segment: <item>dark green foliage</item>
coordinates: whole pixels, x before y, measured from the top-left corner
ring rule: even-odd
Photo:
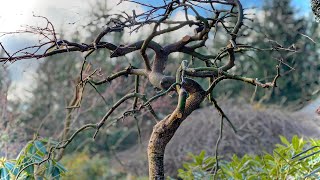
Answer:
[[[257,64],[259,71],[254,72],[254,76],[271,80],[276,73],[275,68],[276,65],[282,63],[281,67],[281,72],[283,75],[278,84],[278,88],[274,89],[270,97],[270,101],[296,101],[312,93],[319,82],[319,72],[316,71],[319,66],[319,54],[316,52],[318,48],[313,42],[303,36],[302,34],[308,34],[318,28],[315,26],[308,27],[309,24],[315,23],[306,19],[307,18],[298,17],[298,11],[293,8],[290,4],[291,0],[278,1],[276,0],[271,0],[266,3],[264,7],[264,19],[260,22],[257,39],[263,39],[266,41],[270,41],[270,48],[279,48],[279,51],[267,52],[269,51],[256,53]],[[298,51],[293,53],[285,53],[281,52],[281,48],[290,48]],[[259,45],[259,41],[254,44]]]
[[[62,175],[67,171],[60,163],[56,161],[51,159],[47,159],[48,153],[48,149],[49,145],[56,145],[55,142],[43,139],[44,140],[34,140],[29,142],[20,153],[16,160],[12,160],[0,159],[0,174],[1,180],[9,180],[14,178],[19,175],[19,179],[33,179],[37,178],[44,179],[42,178],[56,179],[60,179]],[[39,166],[39,162],[42,162]]]
[[[294,102],[295,105],[310,99],[319,86],[320,82],[320,58],[318,50],[320,46],[316,43],[319,42],[318,25],[314,20],[307,17],[301,17],[300,12],[291,6],[291,0],[266,0],[262,10],[257,10],[257,15],[252,24],[253,31],[248,32],[248,36],[253,40],[250,45],[263,49],[241,55],[238,59],[236,72],[239,74],[246,74],[250,77],[256,77],[263,82],[272,81],[277,73],[276,66],[281,64],[280,71],[282,77],[278,81],[278,87],[273,89],[266,89],[258,88],[254,98],[254,100],[287,105]],[[231,94],[238,95],[240,88],[244,97],[250,98],[254,92],[253,88],[241,83],[235,83],[230,85],[226,84],[223,89],[227,88],[232,89]],[[290,49],[292,52],[283,51]]]
[[[223,160],[219,160],[219,169],[216,174],[216,179],[248,179],[252,180],[259,179],[268,180],[277,179],[284,180],[289,178],[298,179],[320,179],[320,162],[319,149],[320,141],[311,139],[307,140],[294,136],[290,143],[286,138],[282,136],[280,137],[282,144],[277,144],[272,154],[264,153],[266,154],[260,156],[246,155],[241,158],[235,155],[234,155],[230,161]],[[203,151],[198,155],[189,154],[193,161],[189,162],[183,164],[184,169],[178,169],[178,176],[183,179],[189,180],[212,179],[214,176],[214,171],[216,167],[216,161],[215,157],[207,157],[205,151]]]

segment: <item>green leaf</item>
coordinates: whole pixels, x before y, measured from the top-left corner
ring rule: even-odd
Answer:
[[[282,143],[288,146],[290,146],[290,142],[288,141],[286,137],[280,135],[280,139]]]
[[[247,180],[255,180],[260,178],[256,175],[251,175],[247,177]]]
[[[31,157],[35,160],[34,161],[36,160],[36,162],[39,162],[43,160],[43,157],[41,155],[35,154]]]
[[[189,167],[189,163],[184,163],[183,165],[183,169],[184,168],[188,170],[192,169]]]
[[[36,152],[36,148],[35,148],[33,143],[31,142],[29,142],[26,147],[25,150],[26,153],[29,153],[34,154]]]
[[[55,167],[57,167],[60,171],[61,172],[66,172],[67,170],[61,163],[54,161],[53,160]]]
[[[48,176],[52,175],[52,174],[54,167],[54,166],[51,160],[49,161],[48,162],[46,166],[46,175]]]
[[[8,170],[5,168],[1,168],[0,171],[0,176],[1,178],[0,179],[3,180],[10,180],[10,176]]]
[[[234,177],[233,171],[229,169],[223,168],[222,169],[224,174],[230,176],[230,177]]]
[[[296,150],[297,151],[299,147],[299,139],[296,135],[292,137],[292,143],[294,150]]]
[[[14,175],[17,175],[19,171],[20,170],[16,167],[15,166],[13,163],[9,162],[5,162],[4,164],[5,166],[9,171],[10,172]]]
[[[316,175],[316,173],[320,171],[320,167],[319,167],[314,170],[309,174],[305,176],[305,178],[310,177],[314,175]]]
[[[59,179],[61,174],[60,170],[59,169],[55,167],[52,172],[52,177],[55,179]]]
[[[33,165],[29,166],[23,171],[27,173],[27,175],[32,175],[34,172],[34,166]],[[27,165],[31,162],[27,163],[25,164]]]
[[[48,153],[45,146],[44,145],[41,141],[37,140],[35,141],[34,142],[35,146],[37,149],[38,150],[44,154],[48,154]]]
[[[196,156],[195,160],[196,160],[197,165],[202,165],[203,161],[202,157],[200,156]]]

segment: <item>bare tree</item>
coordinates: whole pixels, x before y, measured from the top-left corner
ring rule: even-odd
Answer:
[[[137,4],[143,7],[145,11],[141,13],[131,12],[133,13],[124,12],[117,14],[107,14],[108,23],[95,38],[92,43],[73,42],[65,39],[59,39],[52,23],[46,17],[40,17],[46,20],[47,24],[44,28],[30,26],[28,30],[15,33],[36,33],[43,37],[42,41],[37,45],[24,48],[12,54],[7,51],[5,47],[1,45],[5,55],[0,58],[0,62],[13,62],[26,59],[39,59],[58,54],[72,52],[82,52],[85,58],[73,100],[70,104],[70,109],[80,107],[84,87],[88,85],[97,86],[113,81],[119,77],[131,75],[136,77],[135,88],[129,93],[116,102],[99,122],[85,125],[72,134],[61,141],[59,145],[51,148],[51,153],[58,149],[64,149],[74,138],[80,132],[87,129],[95,129],[94,139],[97,135],[102,126],[110,126],[107,122],[120,105],[127,101],[133,100],[132,108],[110,123],[113,123],[127,116],[134,115],[143,109],[148,109],[157,120],[157,115],[150,103],[170,92],[178,93],[178,102],[174,111],[155,124],[148,145],[149,179],[164,179],[164,166],[163,160],[166,146],[171,139],[182,122],[207,99],[214,105],[221,115],[222,125],[224,118],[235,131],[235,128],[212,96],[214,89],[221,81],[229,79],[240,81],[262,88],[273,88],[277,86],[277,80],[280,76],[280,66],[282,62],[275,69],[275,76],[272,82],[261,82],[256,78],[251,78],[237,75],[230,71],[235,66],[236,54],[249,50],[288,51],[294,51],[293,49],[284,47],[278,44],[269,49],[260,49],[246,44],[243,32],[246,28],[245,20],[250,20],[245,15],[241,2],[237,0],[185,0],[159,1],[153,4],[130,0],[121,0],[119,4],[126,2]],[[118,58],[133,52],[138,52],[137,56],[143,63],[145,67],[134,67],[130,65],[127,68],[103,78],[97,75],[98,71],[85,72],[86,58],[98,50],[111,50],[110,58]],[[141,31],[143,27],[152,27],[152,30],[145,38],[129,44],[118,44],[112,42],[104,41],[106,36],[111,36],[115,33],[128,31],[132,33]],[[181,64],[175,72],[163,73],[172,54],[176,52],[189,55],[190,60],[199,61],[197,67],[185,60],[177,60]],[[162,44],[154,38],[163,35],[172,33],[187,28],[193,28],[194,34],[187,34],[178,41],[165,44]],[[145,77],[153,87],[162,91],[151,98],[139,92],[140,77]],[[217,34],[227,37],[219,53],[210,54],[207,45],[216,38]],[[179,11],[183,12],[185,17],[181,20],[174,20],[174,15]],[[206,89],[195,78],[208,79],[208,84]],[[220,167],[217,162],[216,170]]]

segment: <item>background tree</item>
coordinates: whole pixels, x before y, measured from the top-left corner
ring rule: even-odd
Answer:
[[[282,67],[282,75],[286,77],[278,81],[278,88],[272,89],[273,91],[258,89],[253,98],[261,102],[264,101],[288,106],[292,108],[297,109],[304,103],[312,98],[314,93],[319,86],[319,57],[317,41],[318,37],[317,30],[319,25],[309,18],[311,17],[297,16],[301,12],[293,7],[290,0],[277,1],[275,0],[265,0],[262,10],[256,12],[260,15],[255,20],[252,26],[254,30],[250,36],[252,39],[252,45],[261,49],[250,54],[252,61],[245,61],[249,58],[239,58],[244,60],[240,65],[243,71],[251,76],[258,77],[262,80],[272,80],[274,72],[272,68],[280,62],[284,64]],[[244,84],[239,84],[234,89],[234,93],[238,93],[239,88],[243,89],[243,94],[249,98],[253,95]],[[289,47],[290,51],[280,51],[285,47]],[[250,94],[245,95],[248,91]],[[289,73],[293,71],[295,73]]]
[[[17,154],[26,142],[26,134],[23,129],[23,125],[19,119],[20,113],[15,111],[15,109],[19,108],[19,104],[16,103],[9,99],[9,92],[14,88],[11,81],[9,76],[9,72],[6,67],[0,69],[0,77],[2,77],[0,83],[0,120],[1,118],[0,127],[0,131],[2,132],[0,136],[0,156],[8,158],[13,158],[13,154]]]
[[[66,55],[60,55],[48,57],[39,63],[37,74],[34,78],[37,82],[37,86],[32,91],[33,96],[29,98],[26,106],[23,111],[23,116],[20,117],[22,122],[27,125],[25,130],[30,141],[36,133],[39,137],[50,137],[62,140],[68,136],[70,131],[73,131],[87,123],[92,119],[97,119],[102,116],[105,109],[112,105],[119,98],[126,94],[128,89],[122,87],[121,83],[133,84],[135,78],[120,78],[117,82],[113,82],[111,86],[87,86],[83,92],[85,95],[81,102],[81,106],[72,108],[65,108],[73,105],[76,89],[79,88],[79,73],[83,67],[82,66],[83,57],[78,53],[70,53]],[[94,142],[95,146],[89,146],[89,152],[93,154],[103,151],[105,156],[112,146],[117,149],[125,149],[138,140],[137,139],[136,127],[131,128],[130,124],[136,124],[128,119],[126,125],[115,126],[108,129],[108,133],[104,130],[102,138]],[[87,71],[83,73],[85,77],[89,69],[94,67],[101,69],[98,73],[105,72],[111,72],[115,69],[118,70],[126,67],[128,62],[133,63],[129,58],[124,62],[118,62],[102,63],[106,61],[111,61],[109,57],[109,52],[105,51],[100,51],[91,55],[88,59],[90,65],[87,67]],[[98,34],[98,27],[108,23],[98,19],[105,16],[107,9],[103,2],[97,2],[97,6],[93,7],[92,12],[95,14],[91,17],[91,22],[85,26],[85,34]],[[82,133],[69,147],[67,152],[72,152],[80,147],[84,146],[93,142],[87,139],[88,134]],[[83,38],[89,40],[95,37],[82,37],[78,31],[72,35],[72,41],[79,41]],[[111,37],[119,42],[124,33],[118,33]],[[63,32],[60,33],[61,39],[65,36]],[[129,126],[130,131],[126,132],[128,128]],[[74,58],[74,62],[69,60]],[[60,154],[59,159],[63,156]],[[58,128],[50,128],[53,126]],[[62,133],[60,129],[64,129]]]

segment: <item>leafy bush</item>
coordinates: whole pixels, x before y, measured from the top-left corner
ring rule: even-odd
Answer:
[[[55,142],[50,141],[43,139],[41,140],[34,140],[29,142],[23,149],[15,160],[8,160],[4,158],[0,158],[0,180],[6,180],[15,179],[18,175],[18,179],[36,179],[45,177],[47,179],[59,179],[67,170],[58,162],[49,158],[48,157],[49,153],[47,149],[49,145],[56,145]]]
[[[54,157],[54,153],[48,158],[50,150],[49,148],[53,146],[57,146],[56,142],[43,139],[38,139],[29,142],[22,150],[16,159],[10,160],[0,156],[0,180],[10,180],[18,178],[19,180],[44,179],[50,179],[55,180],[62,179],[66,179],[70,180],[75,179],[127,179],[144,180],[149,179],[146,177],[137,177],[127,173],[124,168],[114,168],[110,167],[110,162],[108,158],[97,154],[93,156],[90,153],[88,149],[86,149],[81,152],[76,152],[72,154],[68,154],[64,156],[60,163],[51,158]]]
[[[267,180],[277,179],[281,180],[292,179],[320,179],[320,140],[316,140],[312,139],[308,140],[294,136],[290,143],[285,137],[281,136],[280,137],[282,144],[277,144],[272,154],[266,153],[262,156],[252,155],[246,155],[240,158],[234,155],[230,161],[224,160],[218,160],[219,168],[215,174],[216,162],[216,157],[205,157],[206,152],[204,150],[198,155],[189,154],[193,160],[192,162],[187,162],[183,164],[184,169],[178,169],[178,177],[188,180],[213,179],[214,175],[216,179],[241,179],[254,180],[258,179]]]

